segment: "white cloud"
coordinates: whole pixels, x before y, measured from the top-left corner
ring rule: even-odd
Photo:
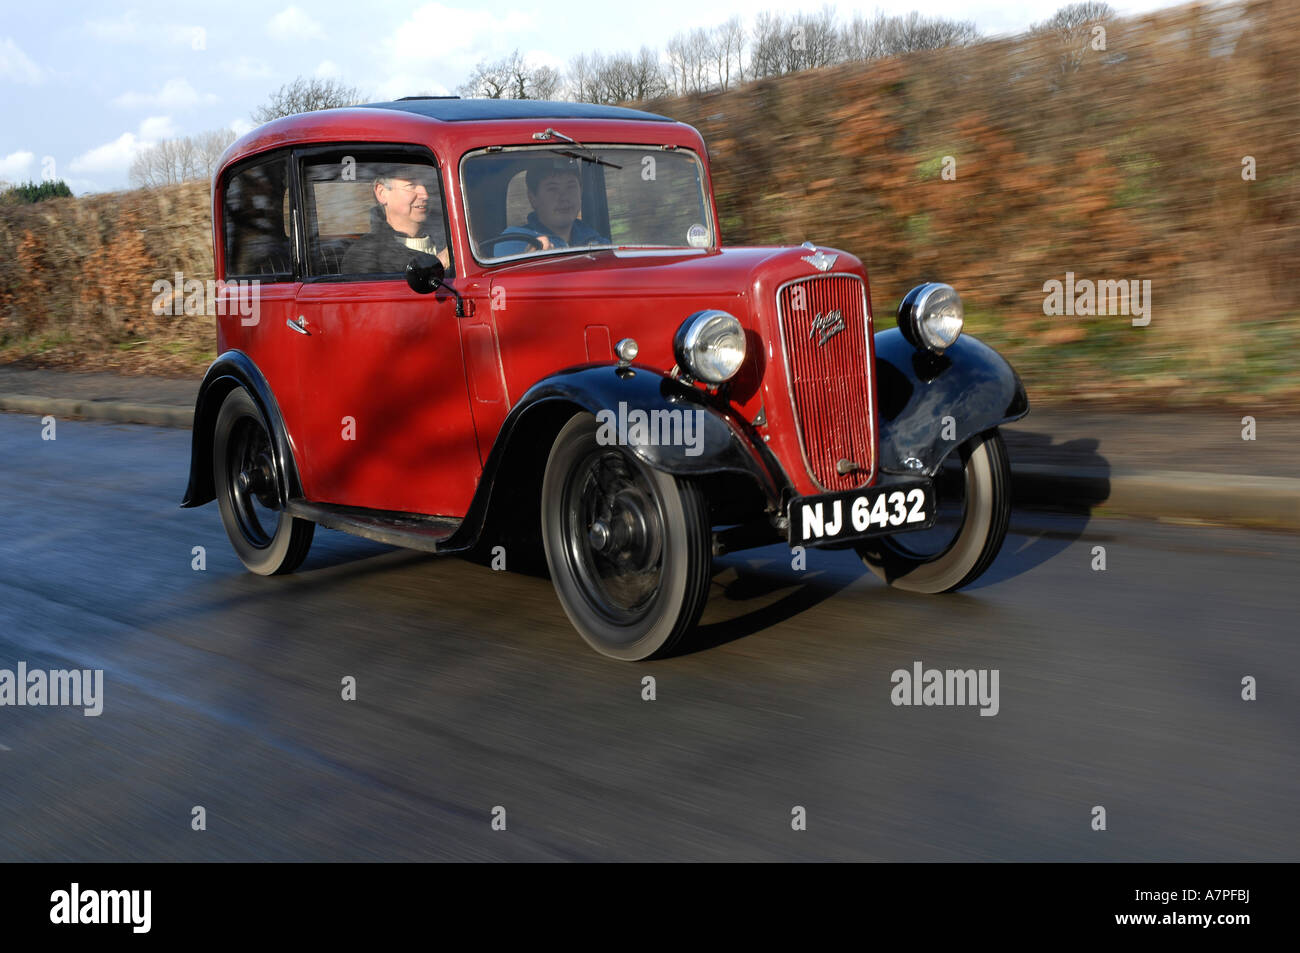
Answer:
[[[41,82],[43,75],[42,71],[17,45],[10,37],[4,37],[0,42],[0,79],[28,85],[34,85]]]
[[[125,173],[136,153],[143,147],[135,134],[131,132],[125,132],[115,140],[94,148],[74,158],[69,165],[71,171],[85,173]]]
[[[267,62],[244,55],[225,61],[222,68],[225,74],[238,79],[264,79],[272,76],[272,71]]]
[[[426,67],[445,62],[474,64],[480,59],[505,55],[513,49],[519,37],[533,38],[534,24],[532,15],[519,11],[508,11],[501,15],[486,10],[450,8],[439,3],[430,3],[417,8],[406,21],[398,25],[381,42],[385,63],[390,64],[394,73],[400,73],[414,66]]]
[[[290,6],[270,19],[267,30],[271,35],[285,40],[325,39],[324,30],[318,22],[295,6]]]
[[[533,15],[521,11],[491,12],[482,9],[449,7],[440,3],[427,3],[415,9],[405,21],[397,24],[380,41],[374,52],[375,72],[379,79],[373,84],[379,97],[391,99],[407,95],[446,95],[450,92],[447,83],[460,83],[479,61],[498,59],[507,55],[524,41],[535,42],[537,29]]]
[[[93,148],[73,159],[67,166],[72,172],[92,175],[108,175],[117,180],[125,180],[131,162],[138,152],[176,134],[171,118],[166,116],[153,116],[142,121],[136,132],[125,132],[112,141]]]
[[[451,91],[441,83],[431,80],[428,74],[411,73],[394,75],[378,84],[375,94],[375,101],[391,101],[405,96],[424,95],[442,96],[451,95]]]
[[[528,66],[535,68],[546,66],[553,68],[562,74],[566,71],[568,65],[562,58],[544,50],[530,50],[523,54],[523,59]]]
[[[239,117],[231,121],[229,126],[237,135],[241,137],[255,128],[255,124],[243,117]]]
[[[0,158],[0,178],[10,182],[25,181],[32,178],[31,168],[35,158],[34,153],[27,151],[19,151]]]
[[[209,104],[217,102],[217,97],[213,94],[199,94],[185,78],[174,78],[166,81],[158,91],[150,93],[127,92],[120,95],[112,101],[115,106],[127,108],[157,108],[179,110],[193,107],[203,103]]]
[[[69,187],[75,196],[79,197],[101,191],[104,191],[96,180],[79,177],[66,176],[61,178]]]
[[[170,116],[155,116],[147,118],[140,123],[139,132],[139,139],[146,141],[156,141],[177,136],[177,130]]]
[[[340,77],[341,70],[333,60],[325,59],[316,68],[313,75],[318,78],[323,79],[330,79]]]
[[[88,20],[85,25],[87,31],[98,39],[108,42],[132,42],[142,40],[146,31],[153,28],[141,23],[136,11],[129,11],[116,19],[104,19]]]
[[[206,49],[206,29],[200,26],[142,21],[137,11],[129,11],[114,19],[106,18],[86,21],[86,31],[101,42],[122,44],[135,43],[148,43],[159,47],[183,45],[187,49]]]

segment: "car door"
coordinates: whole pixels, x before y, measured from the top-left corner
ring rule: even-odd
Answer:
[[[307,250],[306,275],[297,295],[296,333],[303,344],[299,373],[299,395],[310,409],[301,433],[304,491],[312,501],[383,510],[461,517],[467,512],[480,471],[454,298],[445,288],[424,296],[407,286],[402,268],[418,252],[407,246],[408,235],[388,223],[416,231],[411,243],[431,243],[451,266],[441,173],[432,154],[422,147],[358,146],[303,150],[297,156]],[[411,225],[423,205],[423,219]]]
[[[280,411],[293,446],[303,417],[298,397],[298,363],[301,351],[285,323],[295,315],[299,268],[295,242],[290,151],[284,149],[252,157],[224,173],[221,184],[221,258],[217,329],[219,353],[234,349],[245,353],[262,372]]]

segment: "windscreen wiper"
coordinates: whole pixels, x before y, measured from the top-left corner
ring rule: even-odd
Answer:
[[[580,153],[566,150],[551,150],[557,154],[569,158],[577,159],[621,170],[622,166],[608,161],[596,155],[584,155]]]
[[[548,127],[545,131],[533,133],[532,139],[539,140],[555,138],[568,142],[581,149],[591,152],[589,148],[576,140],[552,128]],[[557,154],[569,158],[579,159],[621,170],[622,166],[613,163],[594,155],[585,155],[563,150],[552,150]]]

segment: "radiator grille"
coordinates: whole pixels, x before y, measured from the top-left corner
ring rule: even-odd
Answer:
[[[871,373],[867,340],[867,321],[864,288],[860,279],[850,275],[828,275],[809,278],[782,286],[777,293],[783,347],[804,461],[813,479],[825,490],[852,490],[869,482],[874,470]],[[858,465],[847,473],[839,472],[840,460]]]

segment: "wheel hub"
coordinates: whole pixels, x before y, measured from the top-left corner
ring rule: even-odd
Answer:
[[[277,487],[271,460],[266,452],[257,454],[246,466],[239,471],[236,478],[239,489],[244,493],[255,497],[262,505],[273,509],[278,508],[278,496],[276,492]]]
[[[630,618],[645,605],[658,587],[662,554],[662,534],[657,507],[649,489],[617,454],[603,453],[589,459],[576,482],[577,496],[572,505],[576,515],[575,537],[577,562],[596,602],[603,604],[603,611],[612,616]]]

